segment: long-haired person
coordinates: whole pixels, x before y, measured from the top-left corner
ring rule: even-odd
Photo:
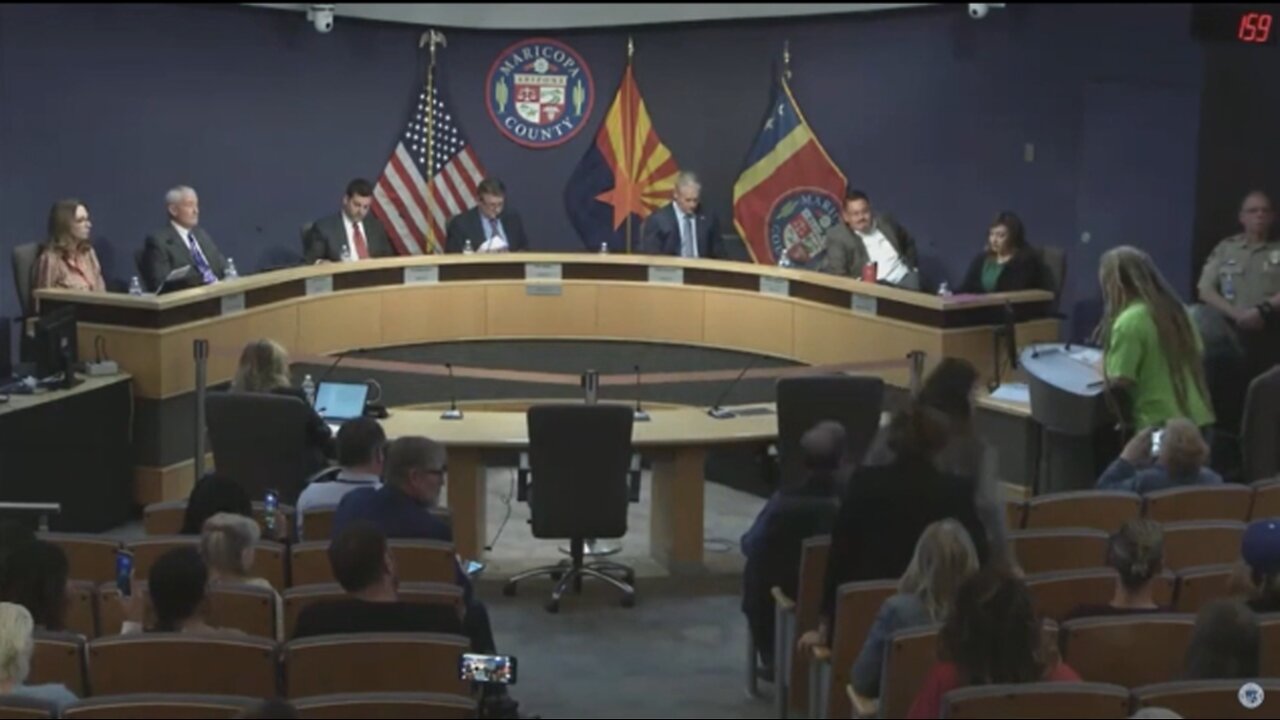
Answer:
[[[1132,417],[1136,428],[1159,427],[1172,418],[1187,417],[1207,435],[1214,419],[1203,369],[1202,342],[1183,304],[1147,253],[1129,246],[1119,246],[1108,251],[1101,257],[1099,275],[1106,312],[1097,330],[1104,355],[1104,375],[1111,386],[1124,389],[1131,401]]]
[[[1019,217],[1011,211],[1002,211],[996,215],[989,228],[986,248],[973,259],[961,285],[960,292],[978,294],[1036,289],[1046,289],[1047,284],[1043,264],[1026,242],[1024,225]]]
[[[251,392],[287,395],[299,398],[305,403],[309,401],[301,389],[293,387],[289,367],[289,357],[284,347],[274,340],[263,338],[247,344],[242,351],[238,367],[230,389],[239,392]],[[307,427],[308,441],[316,453],[316,468],[320,469],[334,454],[332,444],[332,431],[313,408]]]
[[[48,221],[48,235],[41,248],[38,258],[35,285],[37,289],[58,288],[97,292],[105,292],[106,288],[100,264],[92,245],[90,235],[92,225],[87,207],[78,199],[66,199],[55,202],[50,211]]]

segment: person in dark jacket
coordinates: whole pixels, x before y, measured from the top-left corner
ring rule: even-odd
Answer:
[[[1038,289],[1048,289],[1048,281],[1042,261],[1026,244],[1024,227],[1019,217],[1011,211],[1001,211],[990,225],[986,248],[973,259],[958,292],[980,294]]]
[[[887,442],[893,459],[886,465],[863,465],[852,476],[835,520],[824,585],[819,628],[800,638],[802,647],[830,642],[838,588],[847,582],[898,578],[906,571],[920,535],[929,524],[947,518],[957,519],[971,536],[981,564],[988,560],[987,533],[976,512],[977,478],[939,470],[938,455],[949,442],[948,420],[940,411],[917,403],[896,414],[890,425]]]
[[[242,351],[238,368],[231,385],[231,391],[267,393],[297,397],[311,408],[306,430],[309,444],[313,453],[313,473],[323,469],[336,454],[330,428],[312,406],[312,402],[301,389],[293,387],[289,369],[289,359],[286,349],[274,340],[263,338],[247,344]]]
[[[823,421],[806,432],[800,442],[806,472],[802,480],[793,486],[781,488],[771,497],[741,541],[742,550],[747,559],[743,575],[743,595],[742,610],[746,616],[763,666],[767,669],[773,665],[774,615],[773,587],[778,587],[790,598],[796,598],[803,543],[808,537],[829,533],[838,506],[836,488],[847,469],[842,465],[847,452],[847,435],[842,425],[833,421]]]

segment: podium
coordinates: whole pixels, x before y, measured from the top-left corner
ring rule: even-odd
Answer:
[[[1114,443],[1112,429],[1118,420],[1108,401],[1104,376],[1093,363],[1101,358],[1101,350],[1076,344],[1044,343],[1027,346],[1021,351],[1020,361],[1028,380],[1031,416],[1040,429],[1039,462],[1035,492],[1054,492],[1092,488],[1102,470],[1115,457],[1110,446]]]

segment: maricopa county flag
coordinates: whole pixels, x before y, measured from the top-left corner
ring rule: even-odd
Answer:
[[[567,212],[584,245],[590,250],[598,250],[602,244],[607,244],[611,252],[638,251],[642,222],[656,209],[669,202],[678,170],[672,154],[658,137],[634,79],[631,62],[628,61],[617,93],[595,140],[570,177],[564,195]]]
[[[823,237],[825,230],[840,220],[839,211],[848,180],[825,151],[805,120],[784,77],[775,80],[771,102],[762,127],[747,157],[745,168],[734,184],[733,201],[735,227],[756,263],[775,264],[792,244],[803,243],[811,255],[810,267],[818,263],[824,250]]]

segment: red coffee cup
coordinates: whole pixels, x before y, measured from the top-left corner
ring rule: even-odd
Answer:
[[[875,283],[877,279],[878,265],[876,262],[869,262],[863,265],[861,276],[862,281]]]

